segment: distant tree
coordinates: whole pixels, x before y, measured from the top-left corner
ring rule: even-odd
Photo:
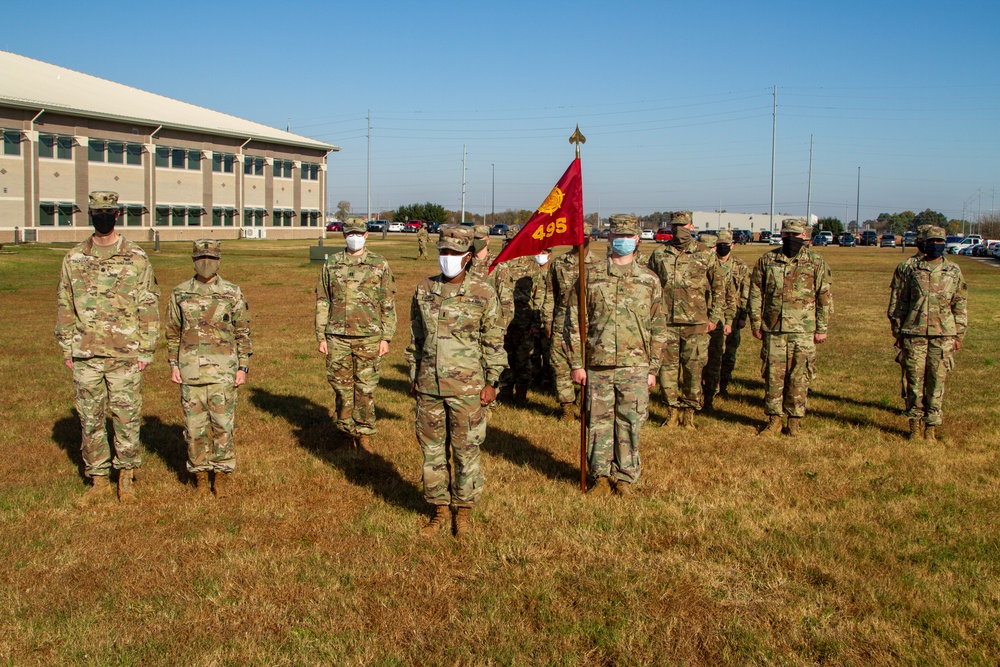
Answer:
[[[337,205],[337,211],[335,215],[336,219],[341,222],[345,222],[349,216],[351,205],[350,201],[344,200],[340,200]]]
[[[395,221],[406,222],[413,220],[423,220],[427,222],[444,222],[448,221],[448,213],[443,206],[430,202],[426,202],[422,204],[417,203],[408,205],[401,206],[393,212]]]
[[[932,210],[928,208],[915,216],[910,231],[915,231],[917,227],[926,224],[934,226],[943,227],[947,226],[948,220],[946,216],[938,212]]]
[[[959,235],[963,228],[963,220],[953,219],[947,222],[945,226],[946,231],[948,235]]]
[[[585,227],[597,227],[599,224],[598,212],[593,212],[593,213],[586,215],[584,219],[584,223]]]
[[[984,238],[991,239],[1000,239],[1000,213],[994,213],[985,215],[980,218],[977,229]]]
[[[839,218],[833,217],[825,217],[819,219],[817,225],[818,230],[823,231],[831,231],[835,236],[839,236],[844,231],[844,227]]]

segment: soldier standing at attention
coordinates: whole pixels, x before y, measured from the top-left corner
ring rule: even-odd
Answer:
[[[924,256],[906,271],[892,318],[894,334],[900,339],[905,360],[906,378],[906,414],[909,419],[909,440],[920,438],[921,421],[925,425],[923,436],[927,441],[936,441],[936,429],[942,422],[942,408],[946,376],[954,367],[953,353],[960,350],[967,327],[967,287],[959,266],[944,257],[946,231],[940,227],[931,227],[926,232],[924,242]]]
[[[703,372],[703,384],[704,406],[705,410],[712,410],[714,397],[717,392],[724,397],[728,397],[728,385],[735,367],[737,351],[740,344],[740,332],[746,323],[750,284],[750,270],[746,263],[732,254],[733,236],[731,230],[719,230],[715,246],[724,287],[724,301],[726,305],[723,326],[718,326],[711,332],[708,353],[708,361]]]
[[[708,356],[708,336],[724,317],[723,278],[719,270],[716,252],[695,240],[691,211],[678,211],[671,215],[674,237],[671,242],[656,249],[649,260],[649,267],[660,279],[663,295],[662,312],[666,323],[667,341],[663,351],[662,365],[659,369],[659,379],[668,407],[667,427],[681,425],[691,429],[695,428],[694,413],[702,407],[702,372]]]
[[[514,314],[506,329],[505,348],[510,369],[509,384],[505,384],[502,400],[511,400],[518,405],[526,404],[528,388],[533,382],[532,353],[534,346],[533,328],[537,331],[540,321],[540,316],[536,309],[539,305],[536,290],[536,275],[541,273],[543,267],[538,256],[524,256],[507,261],[513,293]],[[512,239],[513,232],[507,232]]]
[[[513,316],[514,310],[513,287],[509,273],[509,268],[506,262],[499,263],[490,274],[488,269],[496,257],[489,249],[489,228],[485,225],[476,225],[473,229],[472,259],[469,265],[468,270],[473,276],[491,285],[497,293],[501,305],[503,328],[505,329]]]
[[[895,341],[895,346],[899,351],[894,361],[901,366],[901,395],[905,402],[907,395],[907,383],[906,360],[902,337],[898,330],[898,323],[894,318],[900,292],[905,284],[908,271],[912,267],[924,257],[924,237],[932,225],[926,224],[918,227],[914,244],[917,249],[916,253],[898,264],[891,279],[889,304],[887,310],[887,314]]]
[[[649,391],[655,384],[655,369],[659,368],[661,350],[665,340],[664,322],[660,312],[662,296],[658,278],[633,260],[639,233],[639,224],[633,216],[611,216],[609,239],[613,256],[586,267],[587,341],[580,340],[578,291],[574,289],[569,299],[565,338],[574,382],[585,386],[589,432],[588,471],[593,483],[589,492],[598,497],[612,492],[611,479],[615,490],[622,495],[630,495],[641,474],[641,461],[638,449],[641,429],[648,416]],[[586,351],[586,368],[583,364],[581,343]]]
[[[826,341],[829,319],[833,308],[831,288],[831,272],[822,256],[804,247],[808,240],[806,222],[801,219],[785,219],[782,224],[781,236],[782,246],[761,255],[753,270],[749,297],[751,326],[754,337],[763,341],[761,353],[765,395],[765,412],[769,420],[759,435],[779,434],[782,430],[782,413],[788,414],[787,435],[798,436],[800,419],[805,415],[809,384],[815,375],[815,346]]]
[[[221,243],[213,239],[201,239],[194,242],[192,257],[196,276],[174,288],[168,306],[165,328],[172,382],[181,385],[181,401],[185,419],[188,454],[187,470],[194,475],[196,495],[203,497],[209,492],[209,472],[214,473],[214,493],[217,498],[229,496],[228,481],[236,464],[233,436],[238,387],[246,383],[252,352],[249,309],[240,287],[217,275],[221,259]]]
[[[496,293],[490,285],[474,277],[467,269],[471,257],[472,229],[457,225],[442,226],[438,243],[440,274],[423,280],[417,285],[411,304],[411,341],[404,354],[410,366],[411,394],[416,398],[416,435],[423,453],[423,486],[425,500],[435,507],[435,514],[420,532],[427,536],[438,533],[451,518],[450,505],[456,508],[453,528],[456,537],[463,537],[471,528],[471,511],[481,497],[485,480],[480,467],[480,448],[486,432],[486,408],[495,398],[500,375],[505,365],[500,305]]]
[[[336,426],[345,438],[350,437],[354,448],[371,449],[371,438],[376,432],[374,393],[379,382],[381,358],[387,353],[397,322],[394,304],[395,286],[393,274],[386,259],[364,248],[368,233],[364,220],[345,222],[343,232],[347,246],[345,250],[328,257],[315,288],[316,298],[315,330],[319,352],[326,356],[327,378],[335,393]]]
[[[427,245],[429,238],[429,234],[426,221],[421,224],[421,225],[417,232],[418,254],[418,260],[424,260],[428,259],[427,249]]]
[[[82,425],[82,453],[86,475],[92,479],[92,487],[80,498],[83,505],[112,492],[108,477],[112,467],[118,470],[118,497],[121,502],[134,501],[133,470],[142,464],[139,434],[142,405],[142,371],[152,362],[159,332],[158,289],[148,257],[141,248],[116,233],[115,224],[120,212],[117,192],[90,192],[89,216],[96,232],[64,256],[57,293],[57,317],[55,335],[61,349],[64,363],[73,373],[75,404]],[[112,461],[105,422],[109,404],[113,418],[115,455]]]

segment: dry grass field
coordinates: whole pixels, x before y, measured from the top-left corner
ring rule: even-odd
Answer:
[[[491,421],[482,461],[488,484],[469,540],[418,538],[417,531],[427,514],[420,487],[420,458],[402,353],[408,339],[408,304],[414,287],[437,263],[415,261],[415,239],[371,240],[370,247],[388,257],[397,276],[400,331],[385,362],[378,400],[380,423],[374,455],[338,449],[332,436],[332,396],[313,337],[313,287],[319,267],[308,263],[307,242],[226,241],[221,273],[242,285],[252,307],[255,354],[238,410],[236,495],[224,501],[195,501],[188,489],[178,389],[170,383],[163,345],[145,376],[144,465],[137,477],[138,505],[121,507],[114,499],[80,511],[72,501],[84,491],[70,373],[62,366],[52,333],[58,268],[66,247],[6,246],[0,257],[0,419],[0,662],[15,665],[996,665],[1000,659],[1000,478],[997,391],[1000,378],[1000,271],[994,266],[960,257],[970,288],[970,331],[947,390],[943,441],[933,445],[905,442],[898,374],[884,312],[890,275],[902,252],[869,248],[821,248],[833,268],[835,307],[829,342],[821,346],[804,434],[799,440],[754,438],[763,416],[758,342],[746,334],[740,354],[735,397],[718,403],[693,434],[658,428],[666,410],[657,398],[642,439],[643,477],[635,497],[594,500],[578,492],[577,427],[555,421],[553,397],[533,392],[527,408],[499,407]],[[152,259],[164,294],[192,273],[188,243],[166,244]],[[736,254],[752,262],[765,247],[737,247]]]

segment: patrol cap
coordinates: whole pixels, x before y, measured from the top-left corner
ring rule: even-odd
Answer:
[[[640,234],[640,227],[636,217],[628,214],[614,214],[609,217],[609,230],[611,234],[628,236]]]
[[[917,229],[917,238],[921,240],[926,239],[926,235],[929,229],[930,229],[934,226],[930,224],[922,224]]]
[[[367,224],[365,220],[361,219],[352,219],[345,222],[342,229],[343,233],[355,233],[359,232],[363,233],[367,233]]]
[[[718,235],[714,233],[702,233],[699,238],[700,242],[708,246],[715,246],[718,242]]]
[[[489,227],[486,225],[475,225],[473,229],[474,229],[474,239],[485,239],[489,237]]]
[[[473,238],[473,228],[467,226],[455,225],[445,225],[440,228],[439,233],[439,239],[436,245],[439,250],[448,249],[460,252],[465,252],[469,251]]]
[[[505,241],[508,241],[512,239],[516,236],[517,232],[512,228],[510,228],[505,234],[504,239],[505,237]]]
[[[192,259],[196,259],[204,257],[221,259],[221,241],[214,239],[204,238],[193,241]]]
[[[799,235],[805,233],[807,225],[804,219],[798,218],[788,218],[783,220],[781,230],[781,234],[789,233]]]
[[[688,210],[682,211],[675,211],[671,213],[671,225],[684,225],[691,224],[693,220],[692,212]]]
[[[733,233],[729,230],[720,230],[717,234],[716,244],[726,244],[731,245],[733,242]]]
[[[925,240],[946,240],[947,236],[947,232],[944,228],[935,226],[930,226],[927,230],[925,234]]]
[[[109,191],[92,191],[89,195],[89,210],[95,211],[102,210],[119,210],[118,200],[119,196],[117,192]]]

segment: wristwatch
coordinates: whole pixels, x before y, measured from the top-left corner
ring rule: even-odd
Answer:
[[[249,372],[249,368],[244,366],[240,366],[239,368],[238,366],[238,370],[243,372],[246,374],[250,373]]]

